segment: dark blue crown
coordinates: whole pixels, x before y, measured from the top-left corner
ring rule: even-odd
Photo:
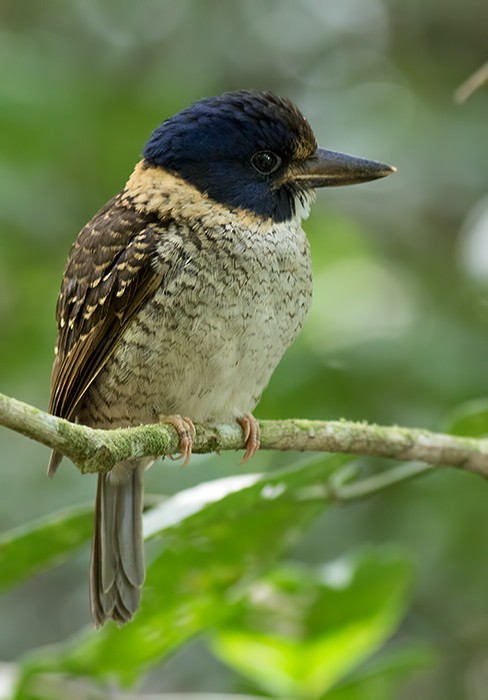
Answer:
[[[285,183],[278,185],[285,169],[294,159],[310,157],[316,149],[316,141],[308,122],[291,102],[267,92],[248,90],[225,93],[221,96],[202,99],[162,123],[154,132],[144,148],[144,159],[150,164],[162,167],[181,177],[218,202],[232,208],[242,208],[277,221],[287,220],[293,216],[296,191],[296,186]],[[261,151],[270,151],[280,157],[281,165],[274,173],[266,174],[257,171],[251,162],[253,155]]]

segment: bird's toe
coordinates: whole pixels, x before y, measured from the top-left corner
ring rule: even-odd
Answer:
[[[258,450],[260,446],[260,428],[257,419],[250,413],[246,413],[241,417],[237,419],[237,420],[243,431],[244,440],[246,444],[246,451],[242,462],[243,464],[249,460]]]
[[[172,425],[177,431],[179,438],[179,443],[180,453],[177,457],[170,456],[171,459],[177,459],[184,458],[183,466],[187,465],[191,457],[193,444],[196,434],[195,426],[190,418],[179,415],[159,415],[159,421],[165,424]]]

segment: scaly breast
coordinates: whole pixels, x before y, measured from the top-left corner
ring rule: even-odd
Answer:
[[[160,289],[127,329],[115,352],[90,393],[92,414],[116,395],[110,414],[110,425],[124,425],[155,422],[160,414],[178,413],[203,422],[226,421],[253,410],[279,361],[302,327],[311,299],[311,268],[308,242],[299,224],[278,224],[267,230],[237,230],[227,226],[200,230],[197,240],[176,229],[161,245],[159,265],[166,270],[172,270],[171,261],[179,260],[177,274],[167,274]],[[101,417],[91,419],[100,424]]]

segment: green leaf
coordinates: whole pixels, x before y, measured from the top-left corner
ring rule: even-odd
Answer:
[[[395,629],[405,610],[407,592],[411,577],[411,567],[401,554],[385,550],[373,550],[342,559],[320,569],[309,570],[296,566],[283,567],[255,583],[249,590],[238,614],[218,629],[213,638],[212,648],[220,658],[257,684],[266,692],[279,697],[318,698],[361,662],[376,651]]]
[[[147,534],[157,539],[158,550],[148,570],[141,609],[132,623],[120,628],[110,623],[100,631],[86,631],[68,643],[40,651],[26,659],[26,672],[46,670],[61,671],[101,678],[115,678],[124,683],[132,683],[148,665],[158,662],[191,637],[225,619],[234,608],[226,602],[233,599],[284,550],[299,539],[314,516],[328,505],[328,494],[325,483],[332,473],[351,461],[351,457],[333,455],[299,464],[293,468],[267,475],[246,475],[209,482],[180,493],[149,512],[144,523]]]
[[[82,506],[66,509],[44,519],[36,521],[6,533],[0,537],[0,590],[5,590],[38,573],[61,563],[76,549],[91,538],[93,515],[93,506]]]
[[[384,652],[368,662],[358,670],[346,681],[326,694],[323,700],[392,700],[411,678],[413,674],[429,669],[436,663],[436,657],[432,649],[425,645],[410,644]]]
[[[466,402],[455,408],[450,414],[445,421],[444,430],[455,435],[480,438],[488,436],[488,398],[481,398]]]

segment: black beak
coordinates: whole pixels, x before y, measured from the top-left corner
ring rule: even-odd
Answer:
[[[396,168],[382,163],[356,157],[341,153],[318,148],[313,156],[302,163],[293,174],[292,178],[300,187],[306,189],[357,184],[385,177],[396,172]]]

